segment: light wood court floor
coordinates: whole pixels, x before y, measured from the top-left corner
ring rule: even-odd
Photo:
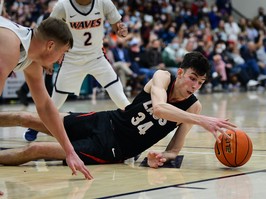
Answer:
[[[180,154],[185,156],[180,169],[174,168],[167,168],[153,169],[139,166],[140,162],[144,159],[146,152],[141,155],[137,162],[126,164],[103,165],[87,166],[94,177],[94,181],[86,181],[80,173],[76,176],[71,176],[71,171],[59,161],[46,161],[42,160],[28,163],[24,165],[15,167],[0,166],[0,189],[5,194],[0,198],[21,199],[41,198],[72,199],[103,198],[136,198],[140,199],[161,198],[204,199],[265,199],[266,195],[265,183],[266,177],[266,93],[259,93],[255,91],[244,93],[220,93],[201,95],[197,95],[203,106],[202,113],[207,115],[228,118],[249,135],[253,142],[253,154],[249,162],[240,168],[228,168],[219,163],[215,156],[213,147],[215,141],[212,135],[200,127],[194,126],[188,136],[185,145]],[[114,104],[109,100],[100,100],[94,101],[86,100],[80,101],[69,101],[63,106],[63,111],[83,111],[102,110],[114,108]],[[22,136],[25,129],[18,127],[0,128],[0,147],[15,147],[27,145]],[[28,108],[24,108],[20,105],[0,105],[0,111],[28,110],[35,111],[32,103]],[[172,134],[171,134],[151,148],[155,150],[164,150]],[[40,135],[36,141],[55,140],[47,136]]]

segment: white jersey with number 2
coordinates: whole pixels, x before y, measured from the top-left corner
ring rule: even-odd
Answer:
[[[74,38],[74,44],[73,48],[69,52],[69,56],[77,54],[80,55],[84,54],[88,55],[92,59],[96,58],[103,55],[102,49],[102,45],[104,34],[104,23],[105,19],[111,24],[118,22],[121,18],[121,16],[117,10],[115,6],[111,0],[92,0],[91,4],[84,6],[77,4],[75,0],[60,0],[55,6],[51,14],[52,17],[60,18],[66,21],[69,27]]]

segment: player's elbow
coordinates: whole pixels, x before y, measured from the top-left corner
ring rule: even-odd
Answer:
[[[153,106],[153,115],[158,118],[163,118],[164,109],[162,104],[155,104],[157,105]]]

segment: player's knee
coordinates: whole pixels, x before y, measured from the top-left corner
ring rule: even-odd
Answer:
[[[25,155],[34,159],[36,159],[41,158],[43,151],[44,150],[42,146],[40,145],[38,144],[40,143],[31,142],[33,143],[31,143],[27,146],[25,147],[24,154]]]

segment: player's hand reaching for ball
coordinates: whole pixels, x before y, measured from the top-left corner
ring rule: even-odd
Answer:
[[[149,167],[154,168],[158,168],[160,166],[164,166],[162,165],[166,162],[166,158],[164,158],[162,153],[156,152],[149,152],[147,156],[147,162],[149,166]]]
[[[84,164],[83,162],[78,156],[75,152],[73,152],[68,154],[67,154],[66,158],[66,162],[68,166],[69,166],[72,171],[72,175],[77,175],[77,171],[80,171],[84,175],[86,179],[93,179],[92,175],[90,173],[87,168]]]
[[[219,133],[221,133],[225,135],[226,137],[230,139],[230,138],[226,133],[224,129],[228,129],[234,131],[237,126],[229,121],[229,119],[224,119],[212,117],[204,116],[202,114],[202,119],[200,123],[201,126],[213,134],[218,143],[222,142],[221,141],[219,138]]]
[[[118,23],[117,24],[117,32],[116,32],[119,37],[126,37],[128,34],[128,29],[126,25],[124,23],[120,22]]]

